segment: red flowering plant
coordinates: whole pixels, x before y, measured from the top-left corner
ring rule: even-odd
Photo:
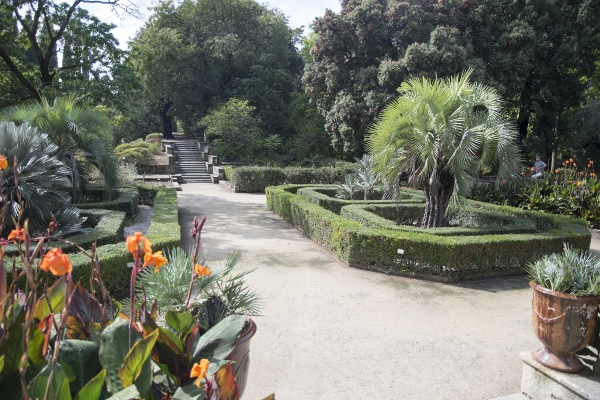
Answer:
[[[3,399],[96,399],[117,398],[140,399],[238,399],[239,395],[230,362],[226,360],[234,347],[245,321],[245,316],[232,314],[204,333],[187,306],[180,310],[167,312],[162,325],[157,322],[156,314],[158,306],[155,302],[149,305],[144,301],[125,315],[119,302],[111,298],[103,285],[95,245],[88,251],[71,242],[53,236],[54,228],[52,222],[44,236],[33,237],[29,234],[28,222],[13,221],[15,227],[5,238],[0,238],[0,392]],[[156,272],[168,262],[161,251],[153,251],[151,241],[138,232],[126,239],[126,248],[134,260],[131,276],[130,302],[134,306],[137,275],[146,270]],[[68,254],[59,247],[52,247],[59,240],[89,257],[92,276],[88,290],[72,279],[72,265]],[[189,268],[190,281],[208,273],[193,263]],[[18,248],[18,255],[13,257],[4,256],[7,244]],[[9,163],[0,155],[0,178]],[[4,208],[7,204],[0,190],[0,202]],[[195,246],[200,247],[199,233]],[[8,285],[7,270],[11,277]]]

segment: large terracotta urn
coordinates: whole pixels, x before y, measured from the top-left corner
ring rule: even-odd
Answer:
[[[227,359],[235,362],[233,365],[232,371],[236,381],[240,398],[241,398],[248,380],[248,376],[250,360],[250,342],[255,333],[256,333],[257,327],[255,323],[252,319],[248,318],[244,327],[232,351]]]
[[[534,358],[543,365],[559,371],[574,373],[583,370],[583,365],[575,353],[584,348],[591,342],[596,329],[598,306],[600,302],[600,296],[576,296],[551,290],[538,285],[533,281],[529,283],[533,290],[533,298],[532,305],[533,311],[532,320],[535,333],[545,347],[533,353]]]

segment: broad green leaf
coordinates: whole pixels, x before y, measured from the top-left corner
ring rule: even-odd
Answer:
[[[82,388],[77,394],[74,400],[98,400],[100,397],[102,392],[102,388],[104,384],[106,375],[106,370],[103,369]]]
[[[127,354],[119,371],[119,375],[124,386],[127,387],[134,383],[141,374],[143,365],[149,361],[151,352],[159,334],[158,330],[156,330],[140,341],[134,344],[134,345]]]
[[[75,339],[68,339],[60,342],[59,362],[63,365],[67,365],[72,369],[75,379],[70,385],[72,393],[78,393],[89,381],[95,377],[102,368],[99,357],[99,345],[93,342]]]
[[[53,314],[58,312],[65,306],[65,297],[66,277],[62,277],[53,284],[52,286],[47,289],[46,294],[39,299],[34,307],[34,319],[41,320],[49,314]]]
[[[224,359],[230,354],[242,330],[246,317],[241,315],[232,315],[227,317],[201,336],[199,338],[194,347],[191,359],[195,362],[203,358],[212,359],[210,358]]]
[[[137,389],[136,385],[132,385],[114,394],[106,400],[123,400],[138,399],[140,398],[140,394]]]
[[[164,328],[159,328],[148,312],[142,310],[140,316],[143,331],[146,336],[155,331],[159,331],[159,336],[155,345],[152,351],[152,358],[156,363],[166,365],[170,374],[181,380],[185,379],[189,375],[190,360],[189,356],[182,352],[183,344],[180,339]]]
[[[53,367],[51,363],[44,367],[40,373],[35,377],[27,389],[29,397],[33,399],[53,399],[68,400],[72,399],[69,387],[69,381],[61,365],[57,363]],[[52,368],[54,368],[54,372],[52,375],[52,379],[47,397],[45,397],[46,390],[51,376]]]
[[[171,310],[166,312],[165,319],[166,323],[177,332],[182,339],[186,337],[192,330],[194,326],[195,322],[193,315],[189,312],[176,312]]]
[[[0,356],[0,373],[1,373],[4,367],[4,355]]]
[[[30,333],[29,345],[28,354],[31,363],[36,364],[44,362],[44,335],[40,329],[32,325]]]
[[[4,366],[0,374],[0,388],[6,379],[12,379],[9,377],[18,377],[18,373],[19,365],[22,353],[23,343],[23,331],[22,326],[25,319],[25,313],[21,310],[11,326],[6,326],[5,340],[0,347],[0,357],[3,357],[4,362]]]
[[[204,387],[205,385],[203,381],[200,388],[199,388],[194,385],[190,385],[182,387],[177,388],[176,392],[173,395],[172,400],[201,400],[206,398],[204,391]]]
[[[100,361],[102,365],[107,372],[106,379],[107,390],[112,394],[116,394],[125,388],[124,387],[119,376],[118,372],[129,350],[129,335],[128,322],[120,318],[118,318],[103,331],[99,354]],[[139,340],[140,335],[137,331],[133,331],[133,337],[134,341]]]

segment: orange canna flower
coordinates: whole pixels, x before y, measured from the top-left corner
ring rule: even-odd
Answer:
[[[570,158],[569,160],[572,164],[574,162],[573,158]]]
[[[153,254],[150,252],[145,253],[144,258],[144,267],[150,266],[154,266],[155,268],[155,273],[158,272],[159,268],[160,268],[166,264],[168,260],[163,256],[162,251],[158,251]]]
[[[582,186],[583,182],[582,184],[582,181],[578,181],[577,184],[578,186]]]
[[[596,177],[597,175],[597,174],[592,172],[591,174],[590,172],[590,176],[592,177]]]
[[[580,175],[584,175],[584,172],[582,171],[579,172]]]
[[[46,272],[49,272],[58,277],[62,276],[72,271],[72,266],[71,262],[69,258],[66,254],[63,254],[62,249],[58,248],[53,248],[46,253],[40,265],[41,269]]]
[[[8,162],[5,156],[1,155],[0,156],[0,170],[4,169],[8,167]]]
[[[578,165],[576,163],[572,163],[572,166],[575,167]]]
[[[152,244],[150,240],[142,236],[142,232],[135,232],[133,236],[130,236],[126,238],[127,251],[131,253],[134,257],[134,259],[138,259],[139,250],[138,252],[139,246],[141,246],[144,254],[148,253],[152,253],[152,247],[151,249]]]
[[[7,238],[9,240],[21,241],[21,243],[24,239],[24,231],[22,228],[18,227],[17,228],[11,231]]]
[[[558,174],[559,170],[560,169],[555,169],[554,173],[555,171],[555,174]]]
[[[535,167],[531,167],[531,171],[535,171]]]
[[[209,268],[201,265],[200,264],[196,264],[194,268],[196,273],[198,277],[207,276],[209,276],[211,272]]]
[[[206,376],[210,363],[208,359],[201,359],[200,364],[196,363],[195,362],[190,372],[190,378],[198,377],[196,378],[195,385],[199,388],[200,388],[201,382],[202,379]]]

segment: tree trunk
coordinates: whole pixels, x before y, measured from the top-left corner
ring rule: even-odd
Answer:
[[[173,102],[174,101],[170,100],[166,102],[163,101],[163,104],[160,110],[160,114],[162,122],[163,134],[163,139],[174,139],[173,134],[173,124],[172,117],[168,113]]]
[[[452,185],[446,185],[438,184],[430,186],[425,189],[426,199],[425,211],[421,225],[422,228],[444,227],[448,225],[448,221],[445,214],[452,194]]]

